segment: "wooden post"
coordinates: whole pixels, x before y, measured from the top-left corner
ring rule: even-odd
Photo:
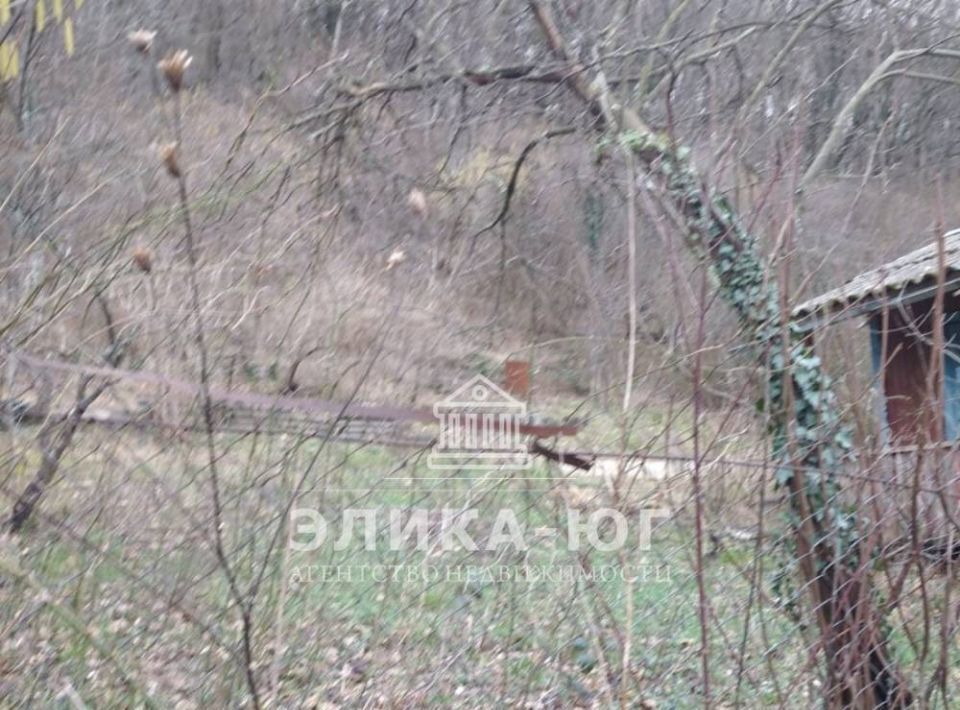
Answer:
[[[505,389],[510,394],[520,400],[525,402],[529,400],[530,390],[530,361],[509,359],[505,361],[504,368]]]

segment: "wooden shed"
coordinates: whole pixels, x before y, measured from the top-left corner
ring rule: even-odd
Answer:
[[[794,322],[810,334],[819,328],[851,317],[864,318],[868,323],[873,372],[882,388],[881,415],[888,444],[906,446],[931,442],[953,442],[960,438],[960,229],[945,235],[943,242],[943,278],[939,279],[941,259],[939,242],[920,248],[882,266],[859,275],[839,287],[800,304],[793,312]],[[943,351],[941,368],[933,368],[932,355],[936,346],[936,296],[941,283],[944,293],[941,324]]]

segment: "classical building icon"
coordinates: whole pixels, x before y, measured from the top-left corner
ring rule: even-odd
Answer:
[[[440,423],[440,432],[437,442],[428,458],[428,466],[433,469],[455,470],[474,469],[526,469],[530,462],[530,455],[519,426],[526,416],[526,406],[482,375],[477,375],[462,385],[447,398],[434,405],[433,410]]]

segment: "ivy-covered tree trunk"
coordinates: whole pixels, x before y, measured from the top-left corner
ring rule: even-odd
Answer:
[[[819,360],[800,331],[782,320],[778,285],[765,272],[756,238],[743,227],[730,203],[707,186],[688,159],[689,151],[648,127],[635,112],[615,104],[600,75],[588,80],[585,69],[573,60],[547,6],[539,0],[527,1],[554,55],[569,66],[567,84],[587,104],[601,128],[616,135],[659,184],[665,198],[683,218],[687,248],[707,262],[723,296],[736,312],[743,334],[768,372],[766,411],[775,455],[784,463],[777,471],[777,483],[788,492],[796,561],[818,623],[828,682],[824,697],[829,707],[893,708],[907,706],[912,700],[888,651],[885,621],[865,577],[868,560],[861,559],[855,517],[840,501],[836,472],[851,449],[849,433],[841,424],[832,388]]]

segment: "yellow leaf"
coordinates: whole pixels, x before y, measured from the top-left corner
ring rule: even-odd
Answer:
[[[11,16],[10,4],[10,0],[0,0],[0,25],[4,24],[10,20]]]
[[[72,56],[74,53],[74,32],[73,23],[71,18],[66,18],[63,24],[64,42],[65,50],[68,56]]]
[[[44,30],[46,22],[46,6],[44,0],[36,0],[35,11],[35,24],[37,32],[41,32]]]
[[[75,8],[78,10],[82,7],[84,0],[75,0]]]
[[[53,14],[58,22],[62,22],[63,18],[63,0],[53,0]]]
[[[16,44],[12,39],[8,41],[0,42],[0,81],[6,81],[11,80],[17,77],[19,72],[19,59],[17,51]]]
[[[15,77],[12,72],[12,62],[13,50],[11,42],[0,42],[0,81],[7,81]]]

